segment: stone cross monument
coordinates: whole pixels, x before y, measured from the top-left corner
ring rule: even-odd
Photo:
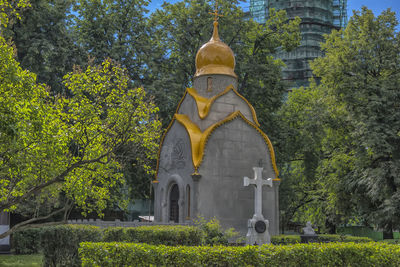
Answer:
[[[265,185],[272,187],[272,178],[268,178],[267,180],[262,179],[262,167],[253,167],[255,175],[255,179],[249,179],[248,177],[244,177],[244,186],[248,186],[253,183],[255,187],[255,199],[254,214],[252,218],[248,220],[248,232],[246,236],[247,242],[248,245],[252,245],[257,244],[257,245],[270,244],[270,236],[268,230],[269,225],[269,221],[264,219],[264,217],[262,214],[262,186]]]

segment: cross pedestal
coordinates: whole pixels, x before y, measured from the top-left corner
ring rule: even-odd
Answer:
[[[269,225],[269,221],[264,219],[262,212],[262,186],[267,185],[273,187],[272,178],[268,178],[267,180],[262,179],[262,172],[263,168],[259,167],[253,167],[255,178],[251,179],[247,177],[244,177],[244,186],[255,185],[255,199],[254,214],[252,218],[248,220],[248,232],[246,236],[247,242],[245,242],[249,245],[261,245],[270,243],[270,236],[268,230]]]

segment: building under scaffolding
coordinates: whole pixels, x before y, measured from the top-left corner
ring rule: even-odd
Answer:
[[[285,63],[286,67],[283,71],[283,79],[289,82],[291,88],[296,87],[304,86],[308,85],[308,81],[313,75],[308,62],[323,55],[320,48],[320,43],[324,41],[323,34],[328,34],[334,29],[339,29],[346,26],[347,20],[347,0],[250,0],[250,14],[253,19],[260,23],[264,23],[268,19],[269,9],[274,8],[277,10],[286,10],[289,19],[293,18],[297,16],[301,18],[300,30],[302,37],[300,46],[292,52],[281,51],[277,53],[277,57],[282,59]]]

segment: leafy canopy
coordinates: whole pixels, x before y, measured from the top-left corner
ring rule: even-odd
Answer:
[[[394,12],[387,10],[376,18],[371,11],[364,7],[361,12],[355,12],[345,30],[335,31],[326,36],[326,41],[322,46],[325,56],[315,60],[311,65],[315,75],[322,78],[320,85],[312,84],[310,88],[297,90],[289,95],[289,100],[281,111],[288,126],[288,142],[287,155],[294,155],[288,171],[294,166],[303,180],[304,193],[299,193],[310,202],[302,202],[304,209],[312,207],[322,215],[320,221],[326,219],[327,224],[349,223],[354,222],[381,227],[389,231],[400,227],[400,197],[399,193],[400,183],[400,111],[399,107],[400,93],[400,38],[396,28],[398,24]]]
[[[20,17],[20,12],[18,12],[22,9],[30,6],[30,1],[28,0],[16,0],[12,1],[4,0],[0,0],[0,26],[3,27],[7,27],[12,21],[15,18],[19,19]]]
[[[123,181],[118,171],[121,167],[115,153],[124,144],[133,144],[135,159],[143,163],[150,172],[150,168],[146,164],[147,160],[155,157],[160,133],[160,123],[155,117],[158,110],[146,96],[143,88],[133,88],[129,77],[124,69],[110,60],[105,60],[101,66],[89,66],[84,72],[78,68],[64,77],[64,84],[73,95],[70,99],[62,96],[51,97],[45,85],[36,83],[36,75],[22,69],[13,57],[13,50],[0,36],[0,140],[0,211],[14,211],[27,202],[34,202],[38,205],[62,195],[66,198],[67,204],[59,210],[66,211],[74,202],[85,211],[97,211],[100,215],[111,195],[110,191]],[[54,203],[55,207],[61,203]],[[37,216],[36,220],[43,219]]]

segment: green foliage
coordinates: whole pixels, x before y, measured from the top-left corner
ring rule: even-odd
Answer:
[[[143,80],[146,76],[148,66],[146,66],[147,62],[151,57],[151,46],[150,37],[147,33],[145,13],[147,12],[146,7],[149,1],[145,0],[107,0],[103,1],[95,0],[80,0],[74,2],[74,10],[77,14],[74,19],[74,24],[71,30],[74,34],[77,43],[83,48],[85,55],[91,57],[97,64],[108,58],[118,61],[123,67],[127,69],[129,75],[134,82],[136,86],[143,86]]]
[[[374,18],[372,11],[364,7],[361,12],[356,12],[345,30],[335,31],[326,36],[326,43],[321,45],[326,56],[315,60],[311,65],[315,75],[322,79],[319,85],[312,83],[310,88],[296,90],[289,95],[289,99],[280,112],[285,130],[283,136],[288,144],[284,152],[287,164],[283,171],[288,179],[283,179],[282,189],[288,191],[283,193],[286,221],[295,219],[301,223],[311,219],[320,226],[334,229],[334,225],[355,221],[367,225],[377,226],[390,231],[399,227],[400,210],[399,193],[400,139],[398,135],[400,128],[400,115],[398,104],[400,99],[398,62],[400,56],[399,35],[395,28],[398,24],[394,13],[389,10]]]
[[[228,229],[224,231],[221,226],[219,220],[214,217],[210,221],[206,221],[203,217],[199,216],[195,221],[195,223],[199,229],[200,229],[204,232],[205,236],[205,238],[203,244],[208,245],[227,245],[229,240],[236,237],[239,234],[232,228]]]
[[[64,225],[62,226],[54,226],[42,228],[41,235],[41,240],[44,257],[44,266],[82,266],[78,254],[79,243],[87,241],[98,242],[102,240],[102,233],[99,227],[79,225]]]
[[[12,254],[8,255],[1,255],[0,258],[0,266],[5,267],[39,267],[43,266],[42,261],[43,256],[41,254],[27,255],[15,255]]]
[[[374,241],[370,238],[366,237],[360,237],[345,235],[322,234],[321,234],[318,237],[319,242],[323,243],[330,242],[343,242],[366,243]],[[271,243],[275,245],[297,244],[301,242],[301,238],[300,235],[279,235],[277,236],[272,236],[271,239]]]
[[[271,236],[271,243],[275,245],[279,245],[284,244],[282,245],[293,244],[297,244],[301,242],[301,240],[300,235],[279,235],[275,236]]]
[[[180,246],[174,247],[129,243],[92,243],[86,242],[81,244],[79,251],[82,261],[82,266],[150,266],[154,265],[163,266],[398,266],[400,262],[400,252],[398,246],[379,243],[365,243],[361,244],[349,243],[305,244],[300,244],[281,246],[266,245],[261,247],[256,246],[236,247],[214,246],[186,247]]]
[[[44,255],[44,261],[46,266],[80,266],[80,260],[78,256],[78,251],[79,243],[84,241],[97,242],[105,241],[106,242],[140,242],[157,245],[168,245],[175,246],[179,245],[192,246],[203,244],[205,235],[203,231],[197,227],[191,226],[173,226],[165,225],[130,227],[132,228],[116,227],[111,227],[103,229],[97,227],[84,225],[61,225],[47,227],[28,229],[17,231],[13,234],[13,248],[16,253],[36,253],[40,250]]]
[[[144,167],[147,172],[151,172],[150,161],[156,157],[161,124],[156,118],[157,109],[142,88],[133,88],[129,77],[124,69],[110,60],[105,60],[101,66],[89,66],[84,72],[78,68],[64,77],[64,85],[74,95],[68,99],[62,96],[52,97],[44,85],[36,83],[36,76],[28,71],[22,69],[13,57],[14,50],[0,36],[0,156],[0,210],[23,212],[34,219],[30,223],[64,212],[64,218],[68,213],[68,209],[75,203],[85,212],[97,211],[101,216],[101,211],[107,206],[107,202],[122,194],[113,194],[123,181],[121,174],[116,171],[121,168],[123,156],[115,154],[119,148],[129,144],[131,149],[131,156]],[[24,205],[32,206],[27,209]]]
[[[52,136],[57,136],[60,121],[57,117],[57,112],[51,104],[47,104],[48,100],[48,93],[43,85],[36,84],[36,76],[32,73],[21,69],[13,57],[13,49],[0,36],[0,75],[1,79],[0,96],[0,129],[1,133],[0,138],[0,151],[2,158],[0,162],[0,203],[2,204],[10,199],[17,198],[23,194],[31,184],[38,180],[43,179],[42,173],[45,169],[48,161],[48,156],[52,156],[60,149],[62,149],[62,144],[57,146],[56,139]],[[22,180],[19,178],[29,176],[30,181]],[[6,208],[12,208],[13,204]],[[42,164],[38,163],[42,160]],[[5,208],[1,207],[1,211]]]
[[[62,84],[62,79],[64,75],[71,71],[74,64],[81,65],[87,59],[73,39],[73,32],[69,30],[68,26],[71,22],[71,17],[70,10],[72,1],[58,0],[30,0],[31,7],[26,9],[21,12],[21,19],[6,29],[5,34],[6,38],[11,39],[16,48],[17,59],[20,63],[23,69],[27,69],[37,74],[37,78],[40,83],[45,83],[50,86],[53,93],[65,93],[65,89]]]
[[[33,254],[38,253],[42,251],[41,246],[41,238],[42,228],[30,228],[32,229],[27,229],[14,232],[11,237],[11,243],[15,254]]]
[[[342,177],[345,181],[348,191],[353,193],[352,200],[356,203],[361,216],[368,222],[372,222],[389,231],[400,227],[400,168],[400,138],[398,134],[400,127],[400,113],[399,108],[400,93],[398,89],[400,84],[400,75],[398,63],[400,59],[400,36],[396,30],[398,23],[394,12],[387,10],[376,18],[371,11],[364,7],[360,13],[355,13],[351,19],[345,31],[332,33],[322,47],[325,51],[326,57],[322,59],[317,59],[312,65],[315,74],[322,77],[322,86],[340,107],[344,109],[345,130],[348,138],[352,141],[341,144],[342,151],[346,150],[351,158],[349,171]]]
[[[320,242],[347,242],[362,243],[366,243],[374,241],[370,238],[366,237],[362,237],[345,235],[341,235],[325,234],[320,234],[322,235],[318,235]]]
[[[204,234],[198,227],[190,226],[180,226],[158,225],[156,226],[143,226],[127,228],[119,227],[106,228],[103,232],[104,234],[103,240],[109,242],[111,241],[134,242],[144,243],[157,245],[161,244],[166,245],[181,245],[190,246],[203,244]]]
[[[337,233],[342,235],[361,236],[368,237],[376,241],[378,241],[383,239],[383,232],[381,231],[374,231],[371,227],[353,226],[348,226],[346,227],[338,227],[337,229]],[[395,237],[400,233],[396,232],[393,232],[393,238],[397,238]]]
[[[19,19],[20,17],[20,10],[22,9],[30,6],[30,1],[28,0],[15,0],[11,1],[7,0],[0,0],[0,27],[5,28],[10,24],[12,25],[14,21],[13,20],[14,18]]]
[[[398,239],[387,239],[383,240],[378,241],[380,242],[392,244],[396,244],[398,245],[400,244],[400,240]]]

